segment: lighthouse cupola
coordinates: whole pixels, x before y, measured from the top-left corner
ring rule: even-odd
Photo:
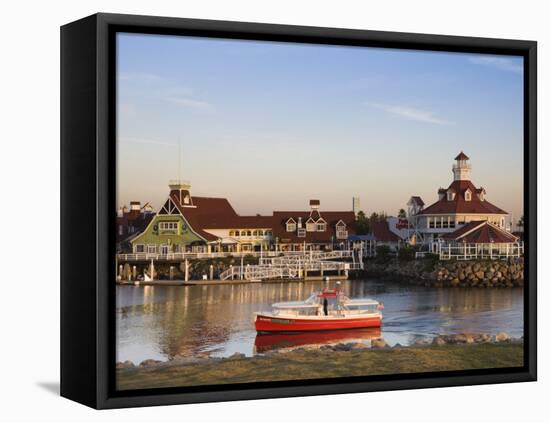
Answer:
[[[452,168],[453,172],[455,181],[461,181],[470,180],[471,168],[469,161],[469,157],[462,152],[454,158],[456,162]]]

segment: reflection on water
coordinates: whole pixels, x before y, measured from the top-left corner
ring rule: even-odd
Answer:
[[[175,287],[159,286],[117,286],[117,360],[139,362],[147,358],[167,360],[177,356],[194,356],[208,353],[215,356],[226,356],[239,352],[250,355],[276,348],[285,348],[310,344],[324,344],[344,342],[369,342],[375,334],[363,331],[328,332],[323,334],[271,335],[256,337],[253,321],[254,311],[268,311],[274,302],[306,299],[313,291],[324,287],[324,282],[290,283],[281,283]],[[468,332],[491,333],[502,331],[518,337],[523,335],[523,293],[522,289],[439,288],[411,287],[374,280],[355,280],[342,283],[347,295],[351,297],[371,297],[384,302],[384,318],[381,336],[390,344],[408,345],[418,340],[439,334]]]
[[[294,348],[309,345],[314,345],[318,346],[327,345],[331,345],[340,343],[359,342],[369,344],[371,340],[376,339],[381,337],[381,328],[368,328],[370,329],[346,330],[328,331],[293,333],[258,334],[255,339],[254,345],[256,353],[263,353],[274,350]]]

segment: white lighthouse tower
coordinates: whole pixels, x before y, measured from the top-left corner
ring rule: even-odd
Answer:
[[[453,169],[454,179],[456,181],[465,181],[470,180],[471,170],[471,166],[469,162],[469,157],[462,152],[460,154],[455,157],[456,163],[457,164],[453,164],[452,171]]]

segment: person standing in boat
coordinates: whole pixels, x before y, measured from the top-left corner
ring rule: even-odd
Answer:
[[[325,316],[328,316],[328,301],[326,297],[324,297],[323,300],[323,312]]]

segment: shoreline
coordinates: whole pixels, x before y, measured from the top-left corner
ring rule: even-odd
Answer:
[[[505,288],[524,287],[524,265],[522,259],[516,262],[492,261],[435,261],[428,259],[422,259],[407,261],[398,261],[378,262],[374,259],[367,261],[365,270],[351,270],[348,276],[342,275],[334,275],[325,277],[317,276],[311,276],[304,278],[257,280],[235,279],[231,280],[209,279],[195,279],[186,281],[181,279],[159,279],[151,281],[116,281],[116,285],[145,286],[184,286],[207,285],[229,285],[263,283],[267,284],[272,283],[323,281],[328,277],[331,281],[342,280],[351,280],[369,278],[378,278],[384,281],[413,285],[422,285],[428,287],[487,288]]]
[[[503,332],[496,335],[477,334],[439,335],[430,342],[422,342],[406,347],[397,344],[390,348],[383,339],[372,340],[371,345],[356,343],[301,347],[280,351],[273,351],[250,357],[237,353],[227,358],[199,357],[180,358],[167,361],[145,360],[137,366],[130,362],[117,363],[117,390],[163,387],[188,386],[284,380],[290,380],[425,372],[491,368],[518,367],[523,366],[523,339],[512,338]],[[322,365],[329,362],[330,366]]]

